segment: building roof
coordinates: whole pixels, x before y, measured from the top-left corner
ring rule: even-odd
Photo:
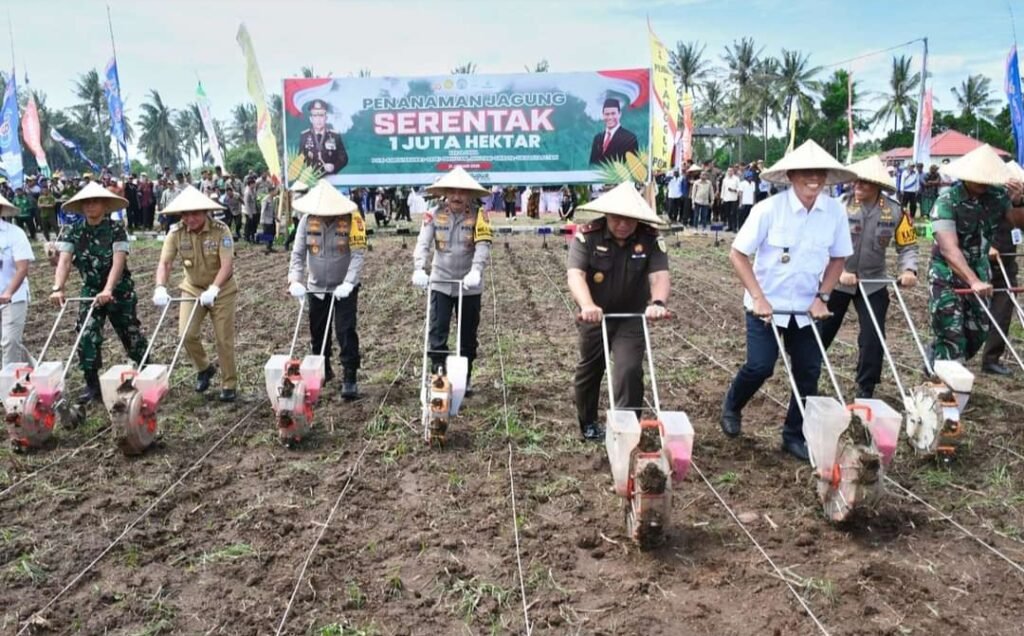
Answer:
[[[982,145],[981,141],[952,129],[949,129],[933,137],[930,154],[934,157],[957,157],[962,156]],[[903,160],[913,158],[913,148],[894,148],[882,153],[882,160]],[[1011,154],[999,148],[994,148],[999,155],[1007,159]]]

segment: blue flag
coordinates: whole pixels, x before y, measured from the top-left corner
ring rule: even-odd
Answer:
[[[1016,157],[1018,164],[1024,165],[1024,96],[1022,96],[1018,56],[1016,46],[1012,46],[1007,61],[1005,88],[1009,104],[1009,109],[1011,120],[1011,124],[1016,146]]]
[[[106,68],[104,90],[106,95],[111,122],[111,133],[121,150],[124,174],[127,175],[131,172],[127,149],[126,137],[124,128],[123,109],[120,92],[116,58],[112,57]]]
[[[100,166],[87,157],[77,143],[71,140],[66,138],[54,128],[50,128],[50,137],[56,142],[61,144],[68,149],[76,153],[78,157],[89,165],[95,171],[100,171]]]
[[[20,120],[17,99],[16,80],[13,68],[4,92],[2,108],[0,112],[0,168],[6,175],[11,187],[15,188],[24,187],[24,174],[20,141]]]

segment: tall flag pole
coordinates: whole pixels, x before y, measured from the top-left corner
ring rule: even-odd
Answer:
[[[223,169],[225,168],[223,155],[216,132],[213,118],[211,112],[209,100],[202,86],[201,81],[197,81],[196,97],[201,119],[209,141],[210,152],[215,164]]]
[[[848,125],[848,141],[847,164],[852,163],[854,150],[854,136],[853,113],[852,107],[853,97],[853,92],[852,69],[848,73],[847,93],[848,93],[847,115]]]
[[[927,88],[928,78],[927,74],[928,40],[926,36],[923,40],[924,51],[922,60],[921,81],[921,87],[916,118],[913,153],[913,160],[915,164],[925,164],[930,163],[931,133],[933,113],[932,108],[932,92]]]
[[[237,33],[236,40],[241,48],[246,60],[247,87],[251,97],[257,109],[257,143],[271,176],[275,183],[280,183],[281,175],[281,166],[276,143],[271,124],[271,120],[266,101],[266,93],[250,36],[244,23],[241,23]]]
[[[29,80],[26,72],[25,83],[28,93],[28,99],[21,120],[22,137],[26,145],[35,157],[40,174],[48,179],[51,173],[41,141],[41,126],[35,97],[33,92],[29,87]]]
[[[13,29],[9,18],[9,25],[11,44],[12,65],[9,80],[6,85],[0,110],[0,167],[5,174],[12,188],[24,187],[24,172],[22,160],[22,153],[19,138],[19,116],[17,94],[13,34]]]
[[[789,119],[788,123],[789,131],[789,139],[786,153],[793,151],[795,147],[796,132],[798,117],[798,101],[795,96],[791,96],[790,100]]]
[[[112,56],[105,70],[105,77],[104,90],[106,95],[111,122],[111,133],[117,145],[119,158],[122,162],[123,173],[126,177],[131,172],[124,123],[123,108],[116,57],[116,49],[109,5],[107,5],[108,23],[112,48]]]
[[[652,110],[653,133],[651,139],[651,154],[654,170],[663,172],[669,168],[672,152],[672,142],[677,138],[677,127],[680,116],[678,93],[669,65],[669,51],[656,35],[648,18],[649,41],[651,52],[651,60],[652,70],[651,77],[654,99]]]

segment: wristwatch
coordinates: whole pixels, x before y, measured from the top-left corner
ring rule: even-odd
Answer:
[[[650,304],[664,308],[666,306],[664,301],[659,300],[655,300]]]
[[[824,292],[819,291],[815,296],[825,303],[828,303],[830,299],[830,293]]]
[[[54,293],[63,291],[63,287],[58,285],[53,285],[51,288],[51,292],[55,292]]]

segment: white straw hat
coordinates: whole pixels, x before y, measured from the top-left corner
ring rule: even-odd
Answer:
[[[358,205],[353,201],[341,193],[327,181],[322,179],[306,194],[292,202],[292,210],[308,214],[323,217],[341,216],[351,214],[358,211]]]
[[[879,155],[873,155],[862,160],[848,165],[847,168],[855,173],[856,180],[868,182],[895,193],[897,189],[895,181],[882,162]]]
[[[17,216],[21,211],[15,206],[8,200],[0,194],[0,217],[10,217]]]
[[[185,212],[206,211],[221,210],[226,209],[225,207],[203,194],[192,185],[189,185],[176,196],[161,213],[167,215],[177,215]]]
[[[788,172],[794,170],[826,170],[828,173],[826,177],[826,185],[833,185],[853,180],[857,177],[849,170],[812,140],[808,140],[761,173],[760,179],[777,184],[789,184]]]
[[[1012,178],[1019,180],[1024,181],[1024,169],[1014,160],[1012,160],[1006,164],[1007,169],[1009,170]]]
[[[645,200],[637,191],[633,183],[627,181],[620,184],[600,196],[596,199],[578,207],[576,210],[601,214],[612,214],[637,220],[652,225],[664,225],[663,221],[658,217]]]
[[[83,201],[92,200],[101,200],[105,207],[105,212],[108,213],[126,208],[128,204],[127,200],[111,192],[97,182],[91,181],[84,186],[77,194],[62,205],[62,210],[78,213],[83,213],[82,207]]]
[[[300,193],[304,193],[309,191],[309,186],[305,182],[296,180],[289,188],[292,192]]]
[[[490,196],[490,191],[482,186],[467,172],[460,166],[456,166],[449,172],[439,179],[433,184],[426,187],[426,191],[435,196],[443,196],[454,190],[467,191],[479,197]]]
[[[987,185],[1004,186],[1008,180],[1016,177],[990,145],[984,144],[941,168],[942,172],[953,179]]]

